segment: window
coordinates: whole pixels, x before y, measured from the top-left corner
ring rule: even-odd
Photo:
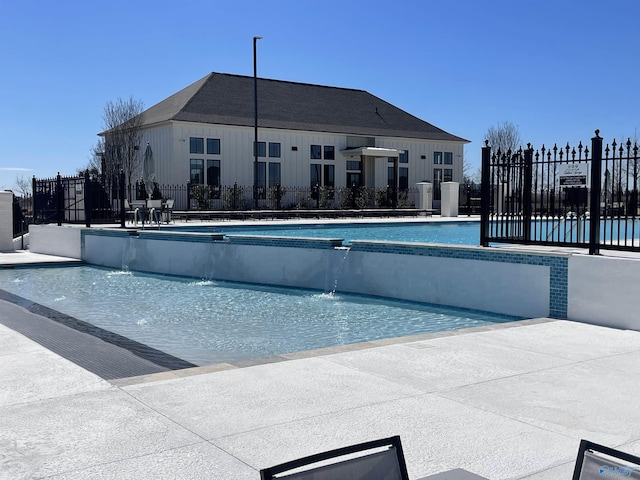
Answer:
[[[389,187],[394,187],[395,185],[395,178],[394,167],[388,167],[388,173],[387,178],[388,176],[387,185]]]
[[[434,165],[438,165],[442,164],[442,152],[434,152]]]
[[[334,188],[335,186],[335,166],[333,165],[327,164],[329,165],[324,165],[324,186],[327,187]]]
[[[266,166],[265,162],[258,162],[256,166],[257,171],[256,174],[257,198],[260,199],[266,199]]]
[[[280,185],[281,181],[281,164],[278,162],[269,162],[269,187],[270,189]]]
[[[195,154],[204,154],[204,138],[198,137],[190,137],[190,153]]]
[[[358,170],[359,172],[361,163],[360,161],[356,161],[350,160],[346,162],[346,169],[349,170]]]
[[[207,154],[212,155],[219,155],[220,153],[220,139],[215,139],[207,138]]]
[[[312,188],[321,183],[321,167],[323,167],[319,164],[311,164],[310,167],[310,185]]]
[[[335,146],[325,145],[324,148],[324,159],[327,160],[335,160]]]
[[[451,182],[453,178],[453,170],[451,169],[444,169],[444,173],[443,180],[445,182]]]
[[[207,159],[207,184],[211,190],[211,198],[220,199],[220,160]]]
[[[270,142],[269,145],[269,157],[280,158],[281,156],[281,144],[279,143],[274,143]]]
[[[399,155],[399,163],[408,163],[409,161],[409,154],[408,150],[403,150]]]
[[[444,164],[447,165],[452,165],[453,163],[453,153],[451,152],[444,152]]]
[[[311,145],[310,148],[310,158],[313,159],[321,159],[322,150],[320,145]]]
[[[257,145],[257,150],[255,147],[255,141],[254,144],[254,156],[256,156],[256,152],[258,157],[266,157],[266,143],[264,142],[258,142]]]
[[[200,159],[190,159],[190,183],[195,184],[204,184],[204,160]]]
[[[441,192],[440,185],[442,181],[442,169],[434,169],[433,172],[433,192],[434,196],[433,199],[436,200],[440,200],[441,198]]]
[[[405,167],[401,167],[400,169],[399,167],[399,177],[398,188],[401,190],[406,190],[409,188],[409,184],[408,180],[409,176],[408,171],[409,173],[409,169]]]

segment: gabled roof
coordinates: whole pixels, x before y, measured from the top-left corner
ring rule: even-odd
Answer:
[[[365,91],[259,78],[257,82],[258,98],[258,127],[338,133],[356,135],[402,137],[446,141],[468,141],[448,133],[416,117]],[[143,127],[170,120],[179,121],[241,126],[254,126],[254,77],[216,73],[212,73],[143,112]]]

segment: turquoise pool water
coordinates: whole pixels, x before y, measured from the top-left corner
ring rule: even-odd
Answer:
[[[471,245],[480,245],[480,224],[476,221],[464,222],[403,222],[371,223],[354,223],[342,224],[338,223],[320,224],[264,225],[257,226],[253,225],[233,226],[222,225],[213,227],[194,226],[172,228],[172,230],[181,231],[252,235],[263,235],[293,237],[336,238],[346,239],[346,243],[352,240],[371,240]]]
[[[111,270],[87,266],[71,267],[0,269],[0,288],[63,313],[139,342],[198,365],[236,361],[352,343],[512,321],[518,318],[481,312],[355,295],[326,293],[300,289],[269,287]]]

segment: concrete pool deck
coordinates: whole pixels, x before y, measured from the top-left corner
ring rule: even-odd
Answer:
[[[0,479],[175,478],[259,479],[259,469],[308,454],[390,435],[400,434],[411,479],[459,468],[493,479],[527,478],[536,480],[570,478],[581,437],[640,455],[640,375],[640,332],[620,330],[567,321],[542,319],[479,329],[362,349],[358,345],[320,356],[292,355],[290,360],[238,368],[216,366],[107,381],[1,324],[0,330]],[[25,321],[32,314],[18,306],[3,302],[2,314]],[[3,254],[0,263],[10,261]]]

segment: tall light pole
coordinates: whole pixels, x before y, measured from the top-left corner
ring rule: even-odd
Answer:
[[[258,209],[258,110],[257,87],[257,41],[263,37],[258,36],[253,36],[253,52],[254,74],[254,148],[254,202],[254,209]]]

